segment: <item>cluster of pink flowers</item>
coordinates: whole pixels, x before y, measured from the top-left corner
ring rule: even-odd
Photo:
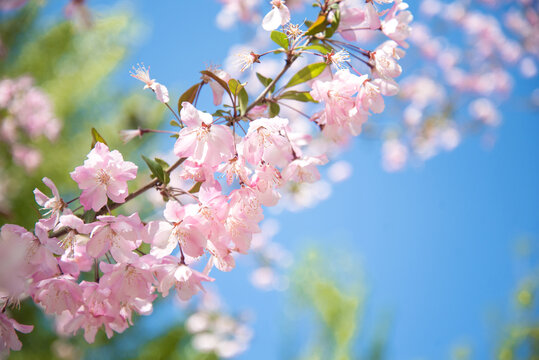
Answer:
[[[40,164],[41,156],[38,150],[27,145],[28,140],[35,140],[42,135],[51,141],[56,140],[61,128],[61,124],[54,115],[52,104],[47,94],[34,85],[32,77],[25,76],[14,79],[6,79],[0,80],[0,110],[3,114],[0,123],[0,138],[10,149],[14,160],[18,165],[22,166],[29,172],[33,170]]]
[[[515,73],[507,70],[512,67],[520,69],[520,75],[525,78],[537,77],[537,62],[539,58],[539,46],[536,40],[539,27],[539,9],[527,0],[512,2],[510,6],[499,1],[489,1],[487,8],[471,3],[425,0],[420,3],[420,18],[415,23],[409,39],[411,44],[419,49],[422,59],[427,65],[416,71],[408,71],[408,77],[402,80],[401,101],[396,103],[403,115],[399,124],[390,126],[390,130],[383,132],[384,138],[382,153],[384,168],[389,171],[401,170],[410,160],[423,161],[441,152],[455,149],[466,135],[475,134],[481,129],[483,144],[490,146],[494,140],[493,129],[501,123],[500,104],[512,95]],[[446,24],[447,28],[453,29],[450,34],[440,33],[435,25]],[[469,111],[460,111],[461,107]]]
[[[407,36],[415,54],[407,68],[406,89],[398,100],[388,101],[385,105],[391,107],[386,113],[399,113],[404,114],[368,128],[370,132],[382,140],[383,167],[389,171],[401,170],[410,161],[421,162],[441,152],[455,149],[466,136],[475,134],[481,129],[483,143],[489,146],[495,139],[494,127],[501,123],[499,105],[512,95],[516,73],[507,69],[516,69],[524,79],[533,79],[537,77],[539,56],[539,10],[535,1],[521,0],[510,2],[495,0],[486,0],[478,2],[423,0],[414,4],[420,10],[415,16],[413,29],[409,26],[412,16],[405,3],[389,0],[360,1],[345,0],[340,2],[341,13],[338,31],[346,41],[378,41],[380,31],[401,47],[407,48]],[[286,18],[286,7],[298,2],[269,2],[272,8],[265,18],[270,29],[277,28]],[[383,52],[376,51],[368,60],[376,67],[372,69],[373,79],[380,70],[377,65],[387,66],[387,59],[398,59],[401,55],[389,51]],[[400,71],[400,67],[394,66],[381,71],[389,79],[393,71]],[[382,91],[397,92],[392,83],[385,82],[391,87],[378,87]],[[358,118],[346,125],[361,124],[360,114],[354,114]],[[363,49],[344,46],[349,51],[355,50],[368,55]],[[332,131],[331,127],[322,134],[340,137]],[[391,9],[379,9],[383,4],[392,4]],[[320,124],[325,126],[325,116],[320,116]],[[531,101],[536,102],[537,89]],[[261,43],[260,38],[256,38],[254,43]],[[343,59],[339,56],[334,56],[335,60]],[[413,63],[422,64],[418,68]],[[372,113],[377,109],[369,108]]]
[[[263,207],[275,206],[281,198],[281,190],[291,184],[309,184],[320,180],[319,166],[327,162],[326,153],[310,154],[313,137],[308,129],[296,126],[297,115],[291,119],[275,113],[275,105],[286,105],[286,101],[319,103],[321,110],[308,117],[309,124],[321,130],[321,139],[340,146],[360,132],[370,114],[384,111],[384,96],[396,94],[398,87],[394,79],[402,73],[397,61],[401,58],[411,16],[402,1],[377,1],[390,4],[388,11],[372,12],[371,5],[355,7],[350,3],[329,0],[319,5],[324,18],[333,19],[309,36],[298,25],[288,24],[290,17],[284,1],[271,1],[274,10],[263,26],[276,23],[275,17],[279,18],[279,26],[289,25],[287,33],[271,33],[279,37],[287,58],[282,74],[302,55],[325,60],[314,64],[319,71],[305,80],[294,74],[291,81],[310,88],[306,91],[283,92],[291,83],[267,96],[273,86],[268,83],[258,99],[248,105],[246,87],[221,70],[205,71],[201,81],[190,100],[181,102],[179,115],[170,108],[167,88],[150,77],[148,68],[140,67],[131,75],[143,82],[174,114],[180,128],[173,149],[175,161],[171,166],[145,158],[155,179],[139,190],[129,193],[127,183],[137,177],[138,167],[102,142],[96,142],[83,164],[70,173],[82,193],[75,199],[66,203],[50,178],[42,179],[53,195],[47,195],[38,189],[34,190],[36,202],[42,207],[43,215],[32,232],[15,225],[6,225],[1,228],[0,241],[4,250],[0,256],[0,297],[3,345],[0,351],[21,348],[14,331],[30,330],[7,317],[6,309],[29,295],[48,314],[56,316],[57,332],[72,335],[82,328],[87,342],[94,341],[97,331],[102,328],[109,337],[131,325],[133,314],[150,315],[157,295],[167,296],[172,289],[185,302],[203,289],[203,283],[215,280],[209,275],[213,267],[221,271],[231,271],[235,266],[235,255],[248,253],[251,248],[253,235],[260,232],[259,224],[264,218]],[[371,74],[358,72],[346,52],[336,45],[350,43],[333,40],[332,35],[362,26],[364,21],[379,24],[377,30],[388,40],[372,51],[361,50],[361,63]],[[126,215],[114,215],[113,210],[151,188],[157,189],[166,201],[161,218],[143,222],[137,212]],[[196,100],[204,84],[209,84],[213,91],[214,104],[219,106],[227,94],[228,106],[212,114],[196,109]],[[355,14],[357,23],[349,17],[336,30],[331,28],[341,12]],[[309,42],[326,40],[325,48],[321,45],[309,48]],[[74,210],[68,208],[77,198],[81,207]],[[140,136],[152,130],[140,129],[134,133]],[[262,56],[252,52],[259,63]],[[280,75],[269,82],[277,84]]]

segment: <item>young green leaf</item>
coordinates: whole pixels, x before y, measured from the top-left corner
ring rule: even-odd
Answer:
[[[244,87],[242,87],[238,95],[239,104],[240,112],[241,115],[245,115],[246,110],[248,105],[249,100],[247,92]]]
[[[272,79],[264,76],[257,72],[256,75],[260,82],[266,87],[272,82]]]
[[[287,37],[284,33],[277,31],[272,31],[270,36],[273,41],[278,45],[283,48],[287,50],[289,46],[289,41]]]
[[[237,96],[239,91],[242,87],[242,85],[235,79],[231,79],[228,81],[228,85],[232,94],[235,98]]]
[[[164,170],[168,169],[170,166],[167,162],[162,159],[155,157],[154,159],[157,163],[161,165]]]
[[[296,73],[288,82],[285,87],[286,88],[300,84],[305,82],[311,80],[321,74],[325,68],[326,68],[327,64],[323,62],[319,62],[308,65]]]
[[[306,35],[314,35],[325,30],[327,23],[327,19],[325,15],[319,15],[319,16],[315,22],[310,25],[310,26],[305,34]]]
[[[315,50],[319,52],[324,55],[328,54],[329,53],[333,50],[330,46],[319,44],[313,44],[308,46],[302,47],[302,49],[307,50]]]
[[[274,80],[266,77],[257,72],[256,75],[257,77],[264,87],[266,87]],[[270,94],[273,93],[273,92],[275,88],[275,84],[269,91]]]
[[[315,101],[312,97],[309,92],[292,91],[288,91],[279,96],[280,99],[290,99],[299,101],[304,102],[312,102],[316,103],[318,101]]]
[[[330,27],[326,30],[325,34],[325,38],[331,38],[337,29],[340,23],[340,12],[338,9],[333,11],[334,15],[333,21],[330,25]]]
[[[280,111],[280,106],[275,102],[271,102],[269,105],[269,117],[271,118],[276,116],[279,115]]]
[[[162,167],[159,163],[146,157],[143,155],[141,155],[142,159],[145,161],[149,168],[151,172],[161,183],[166,184],[165,172]]]
[[[169,122],[171,126],[180,127],[180,125],[177,121],[173,119],[174,120],[172,120]]]
[[[91,148],[95,148],[94,147],[98,141],[108,146],[107,142],[104,139],[95,128],[92,128],[91,130],[92,140],[93,138]]]
[[[178,114],[180,113],[183,106],[182,103],[185,102],[193,103],[197,93],[202,84],[201,83],[197,83],[191,87],[181,95],[178,101]]]
[[[193,186],[188,192],[192,194],[198,193],[200,190],[200,188],[202,184],[202,182],[196,182]]]
[[[91,223],[95,220],[96,216],[96,212],[91,209],[86,211],[85,211],[83,215],[83,219],[85,223]]]

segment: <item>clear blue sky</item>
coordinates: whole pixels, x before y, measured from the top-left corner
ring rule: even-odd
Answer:
[[[275,239],[297,255],[311,241],[316,241],[322,248],[345,247],[363,264],[369,291],[367,318],[372,319],[390,313],[393,320],[389,340],[389,359],[448,359],[453,344],[463,342],[472,345],[475,359],[490,359],[496,333],[489,321],[493,312],[505,317],[511,313],[512,305],[508,297],[514,289],[522,267],[515,257],[516,240],[523,235],[530,235],[536,240],[539,236],[539,121],[537,114],[525,108],[525,100],[521,99],[502,105],[503,122],[498,131],[498,141],[492,150],[484,150],[478,139],[467,139],[453,152],[441,154],[420,167],[409,167],[400,173],[388,174],[380,168],[380,143],[358,139],[342,157],[354,165],[353,177],[335,186],[331,197],[313,209],[280,217],[281,231]],[[148,26],[149,32],[141,39],[119,71],[125,78],[126,86],[138,86],[127,77],[131,65],[140,61],[152,66],[152,77],[164,81],[175,96],[199,78],[198,72],[206,64],[222,62],[230,46],[245,39],[237,29],[224,32],[216,28],[214,19],[219,7],[214,0],[191,1],[138,1],[129,2],[132,11]],[[250,288],[245,272],[236,271],[218,276],[221,294],[231,309],[251,308],[257,316],[254,323],[255,336],[251,348],[241,359],[277,359],[281,353],[283,344],[281,331],[285,293],[260,293]],[[517,84],[517,95],[530,94],[537,82],[531,80],[522,85]],[[89,1],[90,5],[108,3],[104,1]]]

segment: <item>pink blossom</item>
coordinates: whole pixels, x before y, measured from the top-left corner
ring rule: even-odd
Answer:
[[[83,166],[79,166],[71,173],[71,177],[78,183],[79,188],[83,190],[80,198],[80,202],[86,210],[92,209],[98,212],[107,202],[107,197],[117,203],[124,203],[128,193],[127,181],[135,178],[137,173],[137,166],[131,162],[124,161],[122,155],[116,150],[110,151],[106,144],[98,142],[88,155],[88,157]]]
[[[184,254],[193,257],[198,257],[204,254],[204,249],[207,241],[200,229],[201,224],[198,218],[198,205],[193,204],[181,205],[176,201],[171,201],[167,202],[164,214],[165,218],[170,224],[162,222],[152,222],[148,230],[149,234],[153,235],[151,254],[158,257],[162,257],[171,254],[176,247],[180,245]]]
[[[363,83],[359,90],[357,100],[357,106],[361,106],[366,112],[370,110],[374,113],[381,113],[385,107],[383,97],[382,97],[380,88],[373,82],[367,79]]]
[[[252,188],[257,190],[257,195],[261,204],[265,206],[275,206],[281,197],[280,193],[275,189],[283,184],[283,179],[279,170],[268,164],[262,164],[257,167],[250,184]]]
[[[38,283],[34,292],[33,297],[35,302],[41,304],[45,309],[46,313],[59,315],[66,310],[74,315],[82,304],[82,292],[75,278],[69,275],[63,275],[57,277],[43,280]]]
[[[98,221],[92,231],[89,240],[86,245],[88,255],[98,259],[110,250],[112,256],[118,262],[126,262],[137,257],[133,252],[141,243],[141,237],[140,232],[144,229],[137,212],[128,217],[121,215],[115,216],[98,216]]]
[[[32,148],[17,144],[15,144],[12,149],[12,153],[14,162],[21,166],[25,168],[26,171],[30,173],[34,171],[41,163],[42,158],[41,153],[37,150]]]
[[[386,171],[391,172],[397,171],[402,169],[407,161],[408,155],[408,150],[399,140],[395,139],[391,139],[384,142],[382,149],[383,159],[383,166]]]
[[[357,34],[360,30],[353,31],[352,29],[360,27],[365,20],[366,14],[366,10],[361,8],[355,7],[346,6],[346,1],[342,6],[341,13],[341,17],[338,30],[344,39],[350,41],[357,41]],[[378,19],[378,16],[376,15],[375,19]]]
[[[93,282],[84,281],[80,283],[84,306],[79,309],[75,315],[65,311],[57,317],[57,331],[61,334],[75,334],[80,328],[84,328],[84,338],[89,343],[94,343],[95,336],[100,327],[104,326],[105,332],[108,338],[112,337],[114,331],[121,333],[128,327],[128,322],[120,313],[118,308],[113,306],[111,297],[112,289]]]
[[[249,248],[253,233],[260,232],[258,224],[263,218],[263,214],[260,201],[256,191],[248,187],[243,187],[232,191],[229,196],[230,202],[228,215],[225,223],[225,227],[230,238],[234,245],[234,250],[246,254]]]
[[[158,100],[163,103],[169,103],[169,98],[168,89],[163,85],[155,81],[155,79],[151,79],[149,73],[150,67],[146,68],[143,64],[141,65],[137,64],[137,68],[133,67],[134,72],[129,73],[131,76],[141,81],[145,84],[144,89],[150,88],[155,93]]]
[[[130,319],[132,309],[140,314],[147,315],[151,313],[153,309],[152,302],[158,296],[154,294],[152,269],[155,262],[154,258],[150,255],[145,255],[130,263],[125,263],[109,264],[105,262],[100,262],[100,268],[103,274],[100,280],[100,286],[111,289],[110,297],[111,299],[111,304],[122,304],[121,314],[127,319]]]
[[[19,324],[16,320],[9,318],[3,311],[0,315],[0,353],[5,353],[9,354],[9,350],[13,350],[17,351],[21,349],[22,344],[18,338],[15,330],[24,333],[30,333],[33,329],[33,325],[25,325]]]
[[[225,90],[219,83],[207,75],[203,75],[202,80],[210,85],[213,95],[213,103],[217,106],[221,104],[223,95]],[[230,75],[226,72],[220,69],[211,69],[211,68],[207,70],[211,72],[216,76],[222,80],[226,83],[231,79]]]
[[[375,67],[372,75],[377,75],[381,77],[387,77],[392,78],[397,77],[401,74],[402,70],[401,66],[395,61],[399,59],[404,55],[404,51],[398,48],[396,43],[392,41],[386,41],[373,52],[372,52],[370,56]]]
[[[38,189],[34,189],[34,193],[36,202],[39,205],[44,209],[49,210],[43,215],[50,217],[47,219],[43,219],[43,225],[44,225],[51,229],[58,224],[59,218],[63,211],[67,206],[60,196],[56,186],[49,178],[45,177],[42,180],[45,185],[52,191],[53,197],[48,197],[42,192]]]
[[[174,153],[179,157],[189,157],[191,160],[211,166],[217,165],[221,162],[229,159],[233,157],[234,149],[234,141],[231,129],[224,125],[217,125],[213,124],[213,117],[209,114],[198,110],[188,102],[184,102],[181,112],[181,119],[187,126],[180,131],[179,136],[174,146]]]
[[[271,31],[276,29],[280,26],[286,25],[290,20],[290,12],[288,8],[285,4],[285,0],[271,0],[272,10],[265,15],[262,22],[262,27],[267,31]]]
[[[234,178],[238,179],[240,183],[248,183],[248,177],[251,171],[245,164],[245,158],[242,156],[235,156],[226,162],[220,165],[217,169],[217,171],[225,174],[228,185],[232,185]]]
[[[285,134],[285,128],[288,124],[288,120],[280,117],[275,117],[270,119],[266,118],[261,118],[250,122],[249,128],[246,135],[243,140],[243,153],[247,161],[254,165],[258,165],[261,160],[275,166],[286,166],[287,163],[293,159],[292,150],[290,142]]]
[[[5,11],[14,10],[19,8],[25,5],[26,4],[28,0],[0,0],[0,10]]]
[[[322,159],[314,157],[305,157],[307,158],[296,159],[289,164],[282,172],[283,178],[287,181],[314,183],[320,179],[320,174],[317,168],[317,166],[327,163],[327,159]]]
[[[156,273],[158,281],[158,290],[165,296],[167,296],[170,288],[173,287],[176,289],[178,297],[185,302],[200,291],[204,291],[202,284],[203,281],[211,282],[215,280],[206,275],[195,270],[184,264],[180,263],[178,259],[174,257],[168,256],[162,260],[162,265],[158,265]]]
[[[408,5],[400,0],[395,0],[394,4],[387,14],[382,22],[382,32],[391,39],[398,43],[400,45],[406,48],[409,46],[405,41],[410,34],[410,30],[409,23],[414,19],[410,11],[403,11],[408,8]]]

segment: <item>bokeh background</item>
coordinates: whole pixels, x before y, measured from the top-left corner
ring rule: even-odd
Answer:
[[[270,274],[279,278],[271,290],[260,289],[266,280],[258,258],[239,259],[238,268],[230,273],[211,273],[217,280],[207,289],[221,298],[217,312],[229,315],[245,326],[245,349],[236,359],[348,359],[539,359],[539,328],[536,298],[539,221],[539,123],[537,115],[537,75],[523,78],[516,64],[505,69],[514,77],[511,95],[495,99],[502,123],[486,135],[481,131],[462,138],[458,147],[426,161],[412,161],[398,172],[388,172],[381,166],[383,137],[360,136],[336,157],[342,177],[325,176],[325,184],[313,190],[317,203],[297,211],[267,209],[263,239],[273,242],[283,264]],[[240,23],[226,30],[217,26],[215,20],[223,5],[215,1],[124,1],[116,3],[95,0],[88,2],[93,24],[90,28],[64,17],[65,2],[33,3],[21,11],[2,13],[2,40],[10,46],[0,68],[3,78],[30,73],[54,102],[56,114],[63,122],[62,138],[51,145],[40,139],[44,165],[30,173],[3,159],[0,178],[24,178],[6,186],[4,222],[31,224],[35,219],[32,190],[46,174],[67,192],[76,188],[67,175],[84,157],[90,145],[90,127],[97,127],[112,146],[132,155],[139,165],[141,152],[161,152],[172,146],[174,139],[122,144],[116,131],[141,125],[166,128],[170,117],[128,72],[139,61],[151,66],[152,77],[167,85],[173,100],[200,78],[199,71],[210,65],[224,64],[232,46],[251,40],[258,28]],[[109,342],[102,338],[89,347],[79,339],[57,339],[52,332],[52,323],[28,304],[23,304],[21,316],[41,322],[32,335],[21,335],[24,350],[11,358],[218,358],[198,349],[184,320],[199,310],[201,298],[183,306],[168,298],[157,305],[154,314]],[[414,45],[402,62],[404,74],[427,66],[414,56]],[[384,123],[399,116],[394,110],[372,117],[369,121]],[[492,15],[502,17],[504,6],[490,10]],[[209,95],[200,102],[200,108],[211,107]],[[455,37],[455,43],[467,48],[465,41]],[[419,4],[410,2],[412,12],[418,11]],[[453,37],[450,28],[440,29]],[[453,107],[466,106],[456,101]]]

